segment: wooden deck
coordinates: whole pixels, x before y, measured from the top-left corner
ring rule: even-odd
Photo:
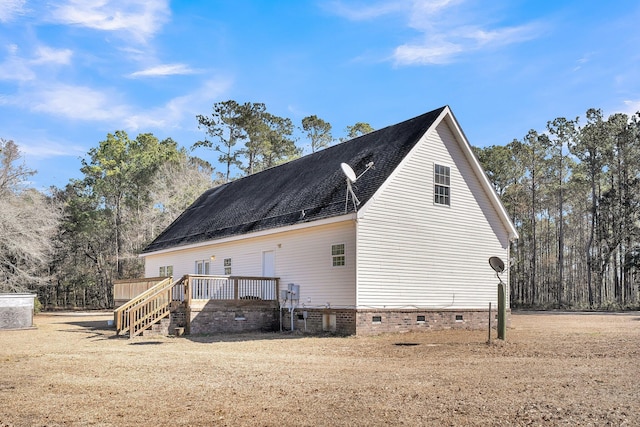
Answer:
[[[116,295],[116,285],[119,298],[125,295],[132,297],[114,311],[114,320],[117,334],[128,333],[131,338],[141,333],[165,317],[169,316],[171,311],[179,306],[187,313],[187,320],[186,331],[190,330],[190,309],[192,305],[200,306],[209,302],[213,302],[222,306],[226,303],[236,305],[240,303],[261,305],[268,302],[277,304],[279,292],[279,279],[263,277],[194,275],[186,275],[175,281],[171,278],[147,278],[136,280],[119,281],[114,284],[114,295]],[[141,290],[136,296],[132,294]]]

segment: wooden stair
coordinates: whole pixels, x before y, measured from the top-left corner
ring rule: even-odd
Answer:
[[[146,291],[131,300],[114,311],[114,322],[116,326],[116,335],[127,334],[132,338],[149,330],[153,331],[152,327],[159,331],[166,329],[166,333],[168,336],[169,319],[165,319],[171,314],[171,307],[176,304],[173,298],[173,288],[183,285],[184,277],[175,282],[170,277],[163,280]],[[166,328],[164,328],[160,322],[166,320]]]

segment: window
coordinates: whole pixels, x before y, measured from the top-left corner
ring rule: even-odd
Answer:
[[[196,262],[195,269],[195,273],[199,275],[209,275],[210,273],[210,262],[205,260],[199,260],[197,261]]]
[[[169,277],[173,276],[173,266],[163,266],[159,267],[159,277]]]
[[[345,266],[346,262],[345,255],[345,244],[336,244],[331,246],[332,263],[332,267]]]
[[[232,270],[231,267],[231,258],[225,258],[224,261],[224,274],[227,275],[231,275]]]
[[[450,167],[436,164],[434,166],[434,204],[440,204],[450,206]]]

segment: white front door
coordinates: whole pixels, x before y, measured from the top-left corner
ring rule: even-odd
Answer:
[[[275,251],[264,251],[262,258],[262,277],[275,277]]]

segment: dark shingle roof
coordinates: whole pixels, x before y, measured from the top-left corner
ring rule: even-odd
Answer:
[[[353,186],[362,208],[439,116],[445,107],[438,109],[398,124],[387,127],[289,162],[211,189],[205,192],[150,244],[144,249],[145,253],[279,227],[314,221],[344,214],[345,210],[346,180],[340,166],[342,162],[349,164],[358,175],[365,170],[367,163],[374,162],[374,167],[359,179]],[[353,205],[349,199],[348,211],[353,213]]]

